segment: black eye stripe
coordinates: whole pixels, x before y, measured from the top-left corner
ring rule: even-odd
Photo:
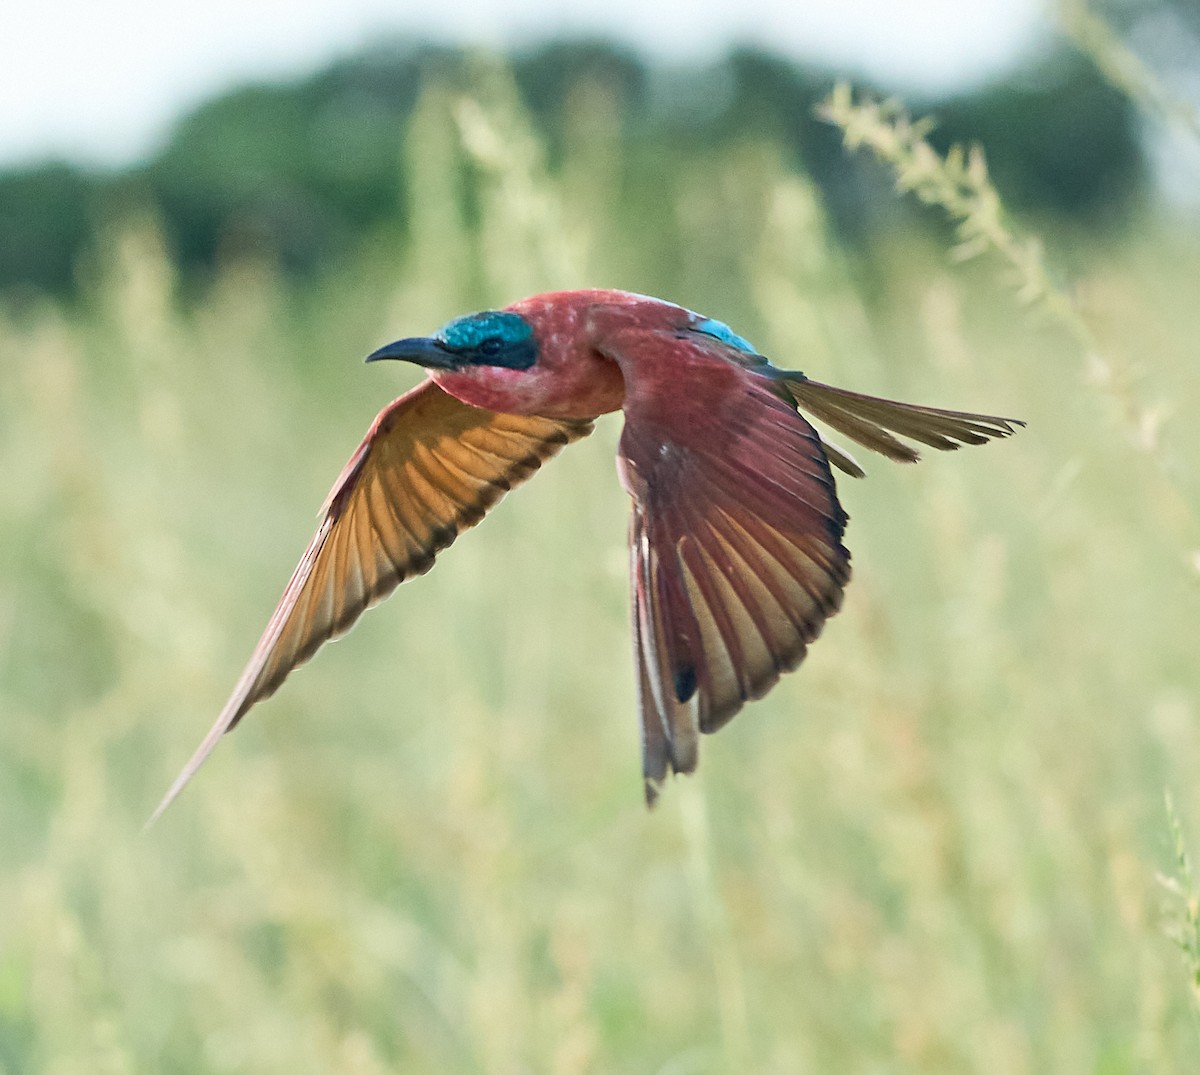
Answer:
[[[489,337],[477,344],[469,354],[464,357],[466,364],[499,367],[521,370],[530,368],[535,364],[537,356],[537,345],[532,339],[515,342]]]

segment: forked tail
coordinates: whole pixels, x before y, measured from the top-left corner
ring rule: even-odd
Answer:
[[[992,439],[1010,436],[1026,423],[1016,419],[936,408],[888,400],[830,386],[799,375],[781,377],[800,409],[866,448],[899,462],[916,462],[920,457],[917,450],[900,440],[896,435],[942,450],[954,450],[964,444],[980,444]],[[834,447],[830,453],[830,461],[854,476],[861,477],[863,472],[854,461]]]

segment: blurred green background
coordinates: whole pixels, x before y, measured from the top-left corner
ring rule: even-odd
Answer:
[[[575,40],[500,59],[443,48],[383,46],[297,83],[240,87],[183,117],[160,154],[119,173],[50,164],[0,174],[0,1064],[2,1072],[630,1072],[1189,1072],[1197,1070],[1197,903],[1162,802],[1172,793],[1185,840],[1200,832],[1196,645],[1200,246],[1195,217],[1165,201],[1148,150],[1162,112],[1148,82],[1114,85],[1113,53],[1060,45],[1004,84],[940,103],[932,142],[981,141],[1004,205],[1003,232],[1040,241],[1049,288],[1022,301],[1021,280],[995,251],[964,262],[946,212],[893,193],[894,174],[813,116],[830,80],[760,52],[734,52],[714,66],[664,71],[622,47]],[[700,773],[674,782],[653,814],[642,809],[625,577],[627,505],[612,470],[619,417],[560,459],[261,706],[147,835],[141,824],[224,701],[314,526],[314,510],[377,410],[417,376],[359,364],[378,343],[540,290],[587,285],[655,293],[729,322],[778,362],[851,389],[1025,418],[1030,426],[1013,440],[901,467],[870,457],[866,482],[841,481],[856,572],[845,604],[801,669],[704,746]]]

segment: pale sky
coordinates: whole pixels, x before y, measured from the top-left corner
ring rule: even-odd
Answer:
[[[660,55],[712,57],[734,42],[759,43],[797,59],[817,59],[852,76],[866,71],[900,90],[930,91],[983,80],[1012,64],[1046,34],[1045,0],[666,0],[558,0],[233,0],[0,0],[0,165],[56,154],[99,163],[122,164],[152,151],[180,111],[239,79],[285,77],[305,73],[382,35],[432,36],[440,40],[509,45],[571,31],[603,32]]]

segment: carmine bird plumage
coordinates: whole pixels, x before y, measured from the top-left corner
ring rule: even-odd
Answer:
[[[864,473],[848,454],[822,438],[800,412],[892,460],[915,461],[919,454],[899,437],[944,450],[1012,434],[1018,420],[900,403],[831,387],[772,364],[726,325],[665,301],[609,289],[538,294],[507,307],[454,319],[432,337],[400,339],[367,357],[410,361],[428,369],[428,379],[384,408],[332,487],[318,527],[256,649],[217,721],[154,813],[156,818],[195,773],[221,737],[326,641],[346,631],[363,611],[409,577],[430,569],[436,555],[563,446],[590,433],[597,416],[620,409],[624,414],[617,473],[632,499],[630,570],[645,796],[652,803],[668,774],[696,769],[699,734],[713,732],[799,664],[828,617],[839,609],[850,574],[849,553],[842,543],[847,517],[838,500],[831,465],[858,478]]]

